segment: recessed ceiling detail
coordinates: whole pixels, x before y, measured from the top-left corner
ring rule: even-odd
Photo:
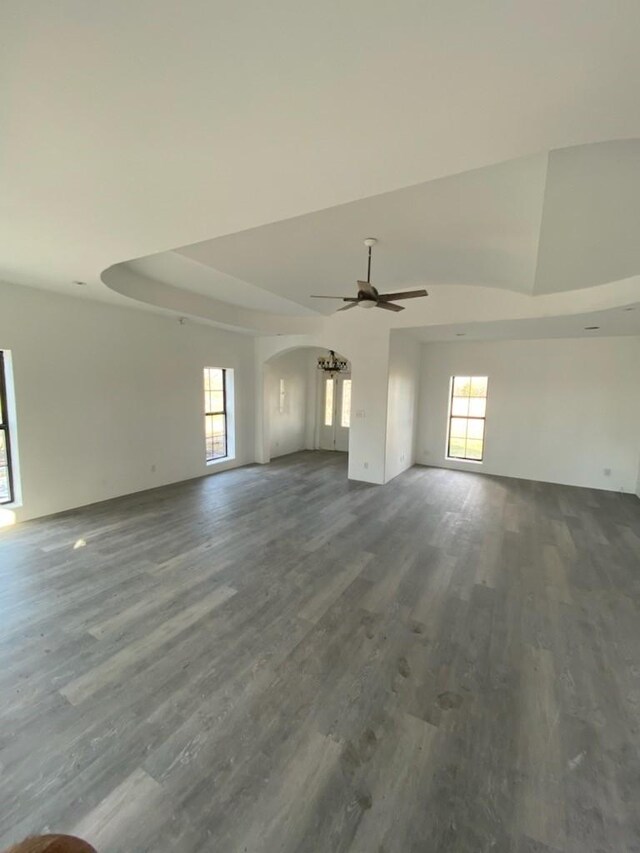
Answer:
[[[552,152],[548,163],[534,293],[544,293],[579,289],[622,279],[640,274],[640,140],[627,140],[582,146]]]
[[[255,285],[301,305],[329,315],[337,308],[333,303],[318,305],[308,294],[332,294],[348,288],[354,280],[366,278],[366,260],[361,251],[362,240],[373,232],[377,237],[374,283],[379,290],[404,290],[427,283],[476,285],[503,288],[529,294],[533,291],[538,239],[542,213],[547,156],[541,155],[433,181],[178,249],[179,254]]]
[[[527,295],[556,294],[609,283],[640,274],[640,140],[627,140],[573,147],[466,172],[187,246],[122,265],[124,269],[217,300],[268,314],[308,317],[333,314],[337,306],[330,300],[312,300],[310,293],[330,295],[344,291],[355,280],[365,278],[366,264],[361,249],[363,235],[378,234],[374,283],[380,290],[401,290],[429,285],[457,285],[497,289]]]

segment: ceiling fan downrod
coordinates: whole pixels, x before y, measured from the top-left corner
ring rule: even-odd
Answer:
[[[367,245],[368,253],[367,276],[366,282],[370,285],[371,277],[372,248],[377,241],[376,238],[368,238],[364,240],[365,247]]]

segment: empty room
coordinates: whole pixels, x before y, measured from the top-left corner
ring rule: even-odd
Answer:
[[[640,8],[637,0],[446,0],[252,4],[222,0],[4,0],[0,22],[0,852],[39,853],[630,853],[640,851]]]

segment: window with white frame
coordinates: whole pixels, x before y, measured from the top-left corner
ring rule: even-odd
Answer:
[[[452,376],[447,441],[447,458],[466,461],[482,462],[484,456],[485,426],[488,383],[488,376]]]

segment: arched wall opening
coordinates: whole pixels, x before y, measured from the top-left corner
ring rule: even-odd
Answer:
[[[318,357],[329,355],[328,349],[308,345],[287,348],[265,359],[262,372],[262,462],[303,450],[320,450],[344,453],[346,458],[349,451],[351,410],[351,365],[346,356],[336,350],[337,357],[347,360],[347,370],[331,377],[318,368]]]
[[[385,468],[389,355],[389,331],[368,323],[354,328],[339,319],[332,318],[333,328],[326,328],[321,334],[261,337],[256,340],[256,439],[255,458],[258,463],[269,462],[270,437],[269,433],[270,421],[264,387],[264,375],[272,358],[296,350],[319,348],[325,353],[331,348],[350,361],[352,382],[351,415],[348,448],[348,479],[375,484],[385,483]]]

